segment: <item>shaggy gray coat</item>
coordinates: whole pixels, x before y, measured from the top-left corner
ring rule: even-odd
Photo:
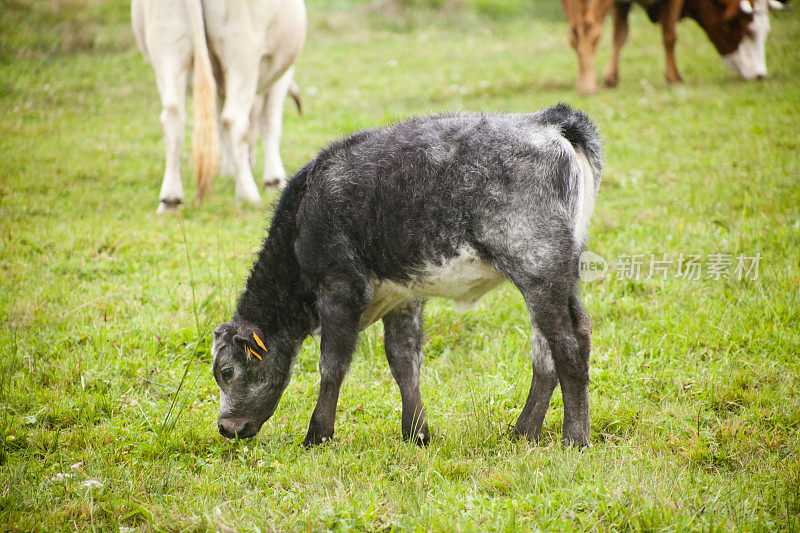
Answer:
[[[522,292],[530,312],[533,329],[533,378],[529,396],[515,427],[517,434],[537,439],[554,387],[561,383],[565,407],[564,443],[582,446],[589,441],[588,380],[591,323],[578,298],[578,265],[602,171],[601,141],[595,125],[582,113],[561,104],[532,114],[454,114],[415,118],[389,127],[357,133],[326,148],[297,173],[281,196],[267,237],[255,263],[232,320],[217,327],[214,340],[214,374],[221,391],[219,431],[227,437],[253,437],[276,408],[303,339],[319,327],[321,331],[320,392],[305,441],[308,446],[332,438],[338,392],[349,366],[359,330],[380,319],[384,322],[387,360],[401,391],[403,436],[425,444],[430,438],[419,389],[422,302],[426,296],[444,296],[468,305],[499,283],[508,279]]]

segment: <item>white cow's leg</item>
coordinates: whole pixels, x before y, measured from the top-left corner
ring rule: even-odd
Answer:
[[[250,114],[255,96],[258,72],[258,67],[248,68],[241,66],[228,69],[226,80],[226,98],[221,117],[223,135],[230,147],[230,153],[235,166],[236,198],[257,204],[260,200],[260,196],[251,171],[248,140],[250,129]]]
[[[184,139],[185,117],[185,95],[189,68],[188,64],[181,64],[177,61],[158,63],[156,75],[159,92],[162,104],[162,111],[160,117],[163,132],[165,147],[165,171],[159,198],[160,200],[157,214],[176,210],[183,200],[183,188],[180,173],[180,149]]]
[[[257,94],[254,100],[250,115],[250,126],[248,138],[248,143],[251,169],[256,165],[256,154],[257,142],[259,137],[260,121],[261,114],[265,103],[266,97],[262,94]]]
[[[220,174],[225,177],[234,178],[236,174],[236,168],[232,152],[232,148],[230,145],[228,137],[225,133],[220,122],[219,129],[221,153]],[[218,109],[218,116],[221,116],[222,111],[221,106]]]
[[[289,88],[293,79],[294,67],[292,66],[270,87],[260,121],[262,139],[265,155],[265,163],[263,181],[264,186],[277,185],[282,188],[285,184],[286,174],[280,155],[280,143],[284,102]]]

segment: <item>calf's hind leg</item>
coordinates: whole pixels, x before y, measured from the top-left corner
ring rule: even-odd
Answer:
[[[564,416],[562,444],[583,447],[589,444],[590,429],[588,394],[589,377],[588,373],[591,338],[591,322],[577,297],[577,287],[565,290],[556,283],[551,284],[539,283],[534,286],[522,288],[522,292],[534,321],[546,340],[551,352],[556,374],[561,387],[564,404]],[[537,386],[537,376],[534,370],[534,381],[523,413],[531,419],[531,424],[537,421],[536,416],[544,416],[545,408],[540,406],[549,387],[554,387],[553,382],[542,378],[542,384]],[[526,412],[530,403],[530,411]]]
[[[590,421],[588,395],[589,378],[588,373],[591,347],[592,329],[591,319],[578,298],[577,284],[569,300],[569,312],[573,327],[574,334],[578,342],[578,355],[575,367],[578,372],[576,378],[568,380],[570,390],[565,390],[564,380],[561,385],[565,403],[564,438],[564,444],[572,444],[580,446],[588,445],[590,437]],[[567,410],[566,406],[569,401],[572,406],[572,410],[575,416],[567,417]]]
[[[532,335],[532,352],[533,374],[529,394],[524,407],[516,423],[513,431],[517,436],[521,436],[535,442],[539,440],[544,419],[554,390],[558,383],[558,378],[547,341],[531,317],[533,330]]]
[[[383,317],[386,356],[393,376],[399,386],[402,404],[402,434],[404,439],[411,440],[421,445],[427,444],[430,438],[419,386],[419,372],[422,355],[421,343],[422,329],[421,321],[422,309],[422,301],[414,301],[394,309]]]

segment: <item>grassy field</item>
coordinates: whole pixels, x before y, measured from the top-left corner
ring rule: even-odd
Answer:
[[[800,530],[800,493],[800,22],[797,11],[773,15],[768,51],[770,77],[762,83],[743,83],[727,70],[698,26],[686,21],[679,28],[678,59],[686,83],[666,86],[659,33],[638,8],[633,15],[630,41],[623,53],[620,88],[583,99],[573,91],[576,64],[557,1],[359,2],[309,0],[310,35],[297,67],[306,113],[285,109],[283,157],[291,173],[328,142],[353,130],[443,110],[531,111],[563,100],[585,110],[598,122],[606,141],[607,167],[590,233],[590,248],[611,263],[604,279],[584,284],[584,302],[595,324],[591,376],[592,447],[580,452],[559,446],[563,408],[557,391],[540,445],[512,441],[508,436],[531,383],[527,313],[517,291],[506,284],[461,316],[447,300],[428,302],[422,387],[434,441],[424,450],[400,440],[400,398],[385,362],[379,324],[364,332],[340,400],[335,442],[308,451],[300,446],[316,397],[318,340],[307,340],[280,408],[253,441],[227,442],[216,433],[217,390],[210,371],[210,328],[229,317],[269,218],[271,201],[260,208],[236,205],[231,180],[218,180],[213,197],[202,206],[189,203],[178,216],[154,216],[163,166],[158,100],[152,72],[133,45],[127,2],[91,0],[14,0],[0,8],[0,530],[389,530]],[[601,45],[601,65],[608,55],[608,34]],[[686,269],[691,255],[702,272]],[[642,261],[640,276],[627,268]],[[736,272],[740,259],[752,270]]]

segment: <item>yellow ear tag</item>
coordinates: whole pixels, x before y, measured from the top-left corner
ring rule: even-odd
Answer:
[[[248,346],[248,350],[256,357],[260,360],[262,360],[262,358],[258,353]]]
[[[262,341],[257,335],[254,331],[253,333],[253,336],[257,344],[266,352],[267,352],[267,348],[266,347]]]

